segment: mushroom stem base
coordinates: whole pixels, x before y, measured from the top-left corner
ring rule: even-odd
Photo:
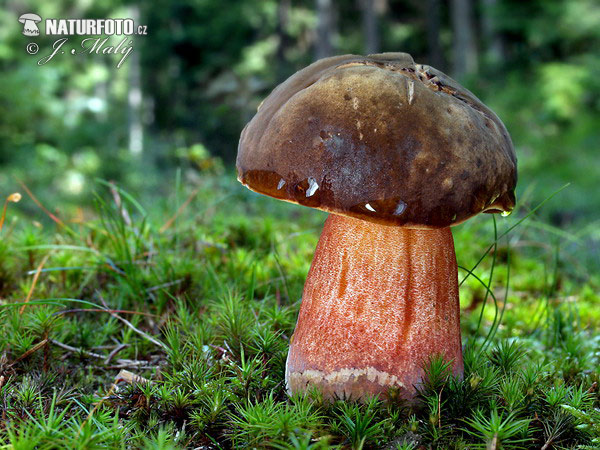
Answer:
[[[316,387],[326,399],[345,398],[361,399],[367,395],[411,399],[423,376],[423,367],[431,356],[440,355],[453,362],[452,369],[456,376],[462,376],[463,368],[460,328],[457,267],[451,228],[433,229],[412,229],[380,225],[348,217],[330,214],[326,222],[304,288],[302,304],[295,332],[292,338],[286,368],[286,382],[289,393],[301,392]]]

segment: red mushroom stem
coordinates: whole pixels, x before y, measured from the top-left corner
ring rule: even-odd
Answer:
[[[453,373],[462,376],[463,366],[460,330],[457,265],[451,229],[417,229],[380,225],[353,218],[331,214],[325,223],[304,288],[301,310],[290,347],[286,370],[287,387],[292,393],[317,387],[326,398],[362,398],[366,395],[384,394],[391,388],[396,388],[400,397],[409,399],[415,396],[415,387],[423,377],[423,366],[431,355],[442,355],[448,360],[453,360]]]

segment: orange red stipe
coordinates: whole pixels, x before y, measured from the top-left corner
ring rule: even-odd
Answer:
[[[384,394],[391,386],[400,390],[400,396],[409,399],[415,395],[414,387],[423,377],[423,365],[431,355],[439,354],[453,361],[453,372],[461,376],[463,368],[460,328],[457,268],[451,228],[431,229],[413,229],[375,224],[361,220],[332,214],[326,221],[304,289],[302,304],[296,329],[291,342],[286,371],[287,388],[292,392],[303,391],[315,386],[328,398],[361,398],[368,394]]]

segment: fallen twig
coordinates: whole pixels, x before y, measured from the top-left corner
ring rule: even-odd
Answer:
[[[146,292],[152,292],[178,284],[182,283],[185,279],[180,279],[154,286],[146,289]]]
[[[89,357],[100,359],[105,359],[105,356],[79,348],[73,347],[53,339],[49,339],[49,342],[59,347],[74,353],[79,353]]]
[[[43,347],[48,343],[48,339],[44,339],[37,344],[29,349],[21,355],[9,365],[10,368],[20,361],[26,358],[35,352]]]
[[[109,354],[104,361],[105,362],[103,363],[108,365],[113,358],[122,350],[129,346],[129,344],[120,344],[120,345],[113,349]]]
[[[53,339],[47,340],[54,345],[74,353],[78,353],[91,358],[102,359],[106,362],[107,356],[92,352],[79,348],[73,347]],[[149,362],[141,360],[118,359],[114,361],[118,366],[111,366],[106,368],[124,368],[128,367],[133,368],[154,368],[154,366],[148,366]]]
[[[101,294],[97,292],[98,296],[108,312],[114,317],[122,322],[130,328],[135,332],[143,337],[161,348],[166,351],[168,350],[167,346],[163,343],[159,341],[143,331],[134,326],[133,324],[120,316],[109,309],[107,304],[104,300]]]

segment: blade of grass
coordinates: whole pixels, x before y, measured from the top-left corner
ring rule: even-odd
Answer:
[[[276,266],[283,281],[283,285],[287,303],[290,303],[290,298],[288,286],[287,278],[281,265],[275,239],[273,239],[272,244],[272,252],[275,259]]]
[[[460,287],[479,265],[493,247],[496,242],[500,239],[505,236],[527,219],[543,206],[546,203],[569,186],[572,183],[567,183],[553,193],[541,202],[524,216],[497,237],[495,241],[488,248],[482,255],[480,258],[464,278],[460,281],[459,285]]]
[[[252,268],[250,282],[248,285],[246,296],[247,301],[252,301],[254,298],[254,294],[256,286],[256,263],[252,263]]]
[[[92,308],[79,308],[75,309],[72,309],[56,312],[55,315],[60,315],[73,313],[88,312],[97,312],[125,314],[138,315],[149,317],[157,318],[158,316],[154,314],[137,311],[126,310],[114,309]]]
[[[101,306],[89,301],[78,299],[69,298],[63,297],[58,298],[38,299],[29,301],[28,303],[22,302],[0,304],[0,308],[15,307],[25,305],[31,306],[40,305],[44,305],[65,306],[62,302],[67,302],[78,303],[90,306],[97,308],[102,308]]]
[[[510,243],[507,235],[507,259],[506,263],[507,269],[507,277],[505,290],[504,301],[500,312],[500,316],[497,323],[495,330],[491,327],[490,332],[486,338],[486,341],[491,342],[494,338],[497,332],[502,321],[508,300],[508,296],[510,281],[510,269],[511,265],[510,256]]]
[[[495,218],[492,214],[492,218],[494,227],[494,240],[493,249],[492,264],[490,270],[489,278],[487,287],[483,302],[482,301],[482,306],[479,318],[476,332],[478,332],[480,328],[483,315],[484,311],[490,291],[493,278],[493,275],[496,261],[497,251],[497,223]]]
[[[38,280],[42,269],[51,254],[52,253],[48,253],[41,261],[37,268],[34,276],[27,296],[22,307],[19,312],[20,315],[22,315],[27,304],[30,300],[36,285],[37,285]]]
[[[91,266],[74,266],[72,267],[60,267],[46,268],[41,270],[41,273],[54,272],[59,272],[73,270],[97,270],[97,267]],[[32,275],[36,273],[36,270],[31,270],[26,272],[26,275]]]
[[[207,271],[214,282],[217,288],[220,295],[226,295],[228,291],[227,290],[223,283],[219,278],[211,262],[210,261],[206,261],[206,265]]]
[[[108,257],[96,249],[89,247],[80,246],[72,245],[66,245],[46,244],[48,245],[43,245],[25,246],[16,248],[17,251],[40,250],[67,250],[80,251],[92,253],[102,258],[109,267],[115,272],[123,276],[128,275],[123,270],[119,269],[113,261]]]
[[[115,189],[135,207],[142,216],[147,216],[147,212],[137,200],[131,195],[129,193],[113,183],[96,177],[95,181],[101,184],[110,189]]]
[[[116,188],[116,184],[112,183],[110,185],[110,191],[113,198],[114,202],[118,209],[126,225],[130,227],[132,226],[132,222],[131,218],[127,209],[123,204],[119,192]]]
[[[62,220],[45,208],[42,204],[29,189],[22,181],[17,178],[16,180],[21,186],[34,203],[48,215],[55,223],[63,228],[73,236],[77,235],[75,231],[65,224]]]
[[[497,300],[493,292],[484,281],[467,268],[458,264],[458,268],[467,272],[469,276],[471,276],[483,286],[492,298],[496,307],[496,314],[492,325],[492,329],[496,321],[498,310],[498,306]],[[488,337],[485,338],[484,343],[479,351],[482,352],[487,344]],[[485,304],[482,305],[482,310],[480,314],[480,321],[483,314],[483,309],[484,311]],[[478,327],[479,330],[479,324]],[[489,337],[489,332],[488,335]]]
[[[177,210],[173,216],[167,220],[163,226],[159,229],[159,233],[163,233],[169,229],[180,215],[197,195],[200,191],[200,188],[197,188],[190,194],[181,206]]]

